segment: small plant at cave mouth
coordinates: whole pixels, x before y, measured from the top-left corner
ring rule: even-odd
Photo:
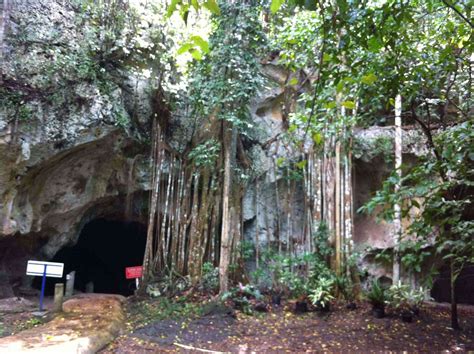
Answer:
[[[390,287],[387,291],[387,296],[386,303],[396,311],[404,313],[409,312],[413,314],[418,314],[420,308],[425,298],[425,294],[423,288],[416,289],[412,288],[408,285],[399,283]]]
[[[353,285],[350,279],[345,275],[340,275],[335,277],[335,286],[344,299],[347,303],[350,303],[354,301],[354,298]]]
[[[373,308],[373,312],[375,316],[379,318],[384,317],[385,313],[385,304],[387,299],[385,290],[379,282],[378,280],[374,280],[372,283],[370,288],[366,295]]]
[[[185,297],[175,297],[171,299],[166,297],[160,297],[152,300],[144,300],[130,303],[128,306],[129,318],[129,325],[131,329],[140,327],[154,322],[168,319],[185,318],[194,318],[200,316],[204,310],[201,305],[190,301]]]
[[[200,290],[213,292],[217,291],[219,284],[219,272],[218,268],[214,266],[211,262],[205,262],[202,267],[202,277],[200,285]]]
[[[235,309],[240,310],[245,313],[250,315],[253,314],[251,299],[259,300],[263,297],[259,290],[254,287],[255,286],[248,284],[243,286],[240,282],[238,286],[231,289],[227,292],[222,295],[222,301],[231,300]]]
[[[334,280],[331,278],[321,278],[317,283],[316,287],[310,291],[309,298],[311,300],[312,304],[323,310],[329,310],[330,304],[331,301],[335,299],[332,293],[334,286]]]

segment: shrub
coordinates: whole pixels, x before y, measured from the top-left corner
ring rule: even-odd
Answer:
[[[336,287],[338,291],[348,303],[354,300],[354,298],[353,285],[351,281],[347,276],[343,275],[338,275],[340,276],[336,276],[334,281]]]
[[[254,287],[254,286],[249,284],[245,285],[240,284],[236,287],[232,288],[227,292],[222,295],[222,301],[231,300],[234,306],[234,308],[238,309],[247,314],[253,314],[251,303],[251,299],[259,300],[263,298],[259,290]]]
[[[414,289],[407,285],[400,282],[396,285],[392,285],[387,291],[387,297],[386,301],[389,306],[396,310],[417,312],[423,301],[425,297],[424,292],[422,286],[418,290]]]
[[[380,284],[378,280],[374,280],[371,285],[370,289],[367,293],[366,295],[369,301],[375,309],[376,308],[384,308],[385,306],[386,297],[385,290]]]
[[[313,305],[326,309],[329,308],[330,301],[334,300],[332,293],[334,286],[334,282],[333,278],[321,278],[317,283],[316,287],[310,291],[309,298]]]
[[[201,289],[199,290],[214,292],[218,290],[219,284],[219,273],[218,268],[214,266],[211,262],[205,262],[202,267],[202,276],[199,288]]]

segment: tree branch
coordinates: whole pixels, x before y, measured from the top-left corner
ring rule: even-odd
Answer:
[[[474,23],[472,22],[463,14],[452,4],[450,3],[446,0],[442,0],[442,1],[446,6],[450,8],[458,14],[464,21],[470,25],[470,27],[474,29]]]
[[[441,162],[442,162],[442,157],[435,144],[434,143],[433,136],[430,129],[429,128],[417,115],[415,109],[415,104],[412,100],[411,104],[411,108],[412,118],[419,124],[423,131],[427,139],[428,145],[432,150],[435,155],[436,159]],[[442,169],[440,169],[440,173],[443,180],[446,180],[446,175]]]

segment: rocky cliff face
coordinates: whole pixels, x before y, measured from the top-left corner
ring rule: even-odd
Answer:
[[[286,142],[282,103],[284,93],[283,89],[286,75],[278,66],[269,64],[264,67],[264,73],[276,86],[262,94],[251,107],[253,121],[257,127],[256,141],[249,153],[256,169],[257,178],[248,186],[243,201],[244,238],[255,245],[258,241],[262,249],[269,245],[276,245],[280,238],[284,241],[288,236],[294,240],[302,239],[304,228],[304,179],[298,179],[290,183],[284,169],[278,168],[275,161],[282,160],[298,161],[302,158],[300,151],[296,151]],[[395,128],[390,126],[356,130],[354,140],[352,182],[354,193],[354,210],[358,209],[371,199],[393,169]],[[394,247],[393,226],[389,223],[378,220],[373,216],[355,213],[353,222],[354,226],[353,240],[356,251],[361,252],[361,267],[366,270],[373,276],[391,278],[391,269],[375,263],[371,252]],[[427,153],[426,145],[419,132],[412,129],[405,129],[403,134],[403,159],[406,164]],[[288,212],[291,208],[291,213],[288,218]]]
[[[0,114],[0,273],[14,277],[23,274],[25,259],[29,257],[50,258],[63,246],[76,242],[82,227],[89,220],[103,216],[123,218],[126,211],[130,218],[145,220],[146,199],[140,192],[148,189],[147,148],[134,133],[133,129],[147,130],[151,115],[155,113],[151,107],[155,93],[149,82],[126,73],[114,74],[121,85],[110,83],[109,90],[103,91],[104,82],[80,76],[77,70],[83,63],[78,56],[85,32],[78,22],[78,10],[68,2],[56,1],[10,1],[2,9],[4,32],[1,45],[4,60],[1,64]],[[18,241],[19,248],[12,253],[13,239]]]
[[[146,223],[149,183],[148,146],[143,143],[143,133],[149,129],[150,117],[161,112],[156,99],[157,92],[148,81],[116,68],[101,68],[110,71],[107,81],[91,77],[84,54],[81,49],[87,34],[78,18],[78,10],[68,2],[45,0],[3,0],[0,43],[2,51],[0,99],[0,257],[0,284],[20,282],[27,257],[50,259],[63,247],[75,244],[84,225],[94,219],[105,217],[117,220],[129,219]],[[243,200],[244,238],[254,244],[276,244],[276,234],[289,234],[297,238],[303,231],[303,184],[298,180],[289,187],[282,172],[274,165],[277,159],[298,159],[298,153],[287,146],[283,137],[285,129],[281,104],[282,89],[278,85],[284,75],[277,66],[267,65],[264,70],[276,86],[260,95],[251,108],[253,121],[258,128],[248,153],[258,177],[248,187]],[[383,149],[376,148],[382,140],[390,146],[395,132],[391,127],[378,127],[356,133],[359,144],[355,157],[353,176],[355,209],[366,202],[388,174],[391,162],[385,158]],[[373,217],[356,215],[354,241],[358,245],[368,245],[379,249],[393,246],[391,224],[377,223]],[[406,131],[403,153],[408,160],[423,152],[423,143],[412,132]],[[373,267],[373,274],[390,276],[389,271]],[[169,145],[179,145],[177,136]],[[291,209],[291,217],[285,212]]]

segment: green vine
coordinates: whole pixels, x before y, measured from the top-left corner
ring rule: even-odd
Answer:
[[[192,68],[190,100],[193,114],[198,117],[209,117],[215,113],[218,118],[231,122],[243,134],[248,134],[253,127],[250,121],[248,106],[251,100],[264,83],[260,71],[259,59],[265,44],[265,35],[262,30],[259,18],[259,7],[254,4],[239,3],[231,4],[223,1],[219,3],[221,15],[213,17],[212,23],[214,30],[209,40],[210,52],[204,56],[202,60],[196,60]]]

